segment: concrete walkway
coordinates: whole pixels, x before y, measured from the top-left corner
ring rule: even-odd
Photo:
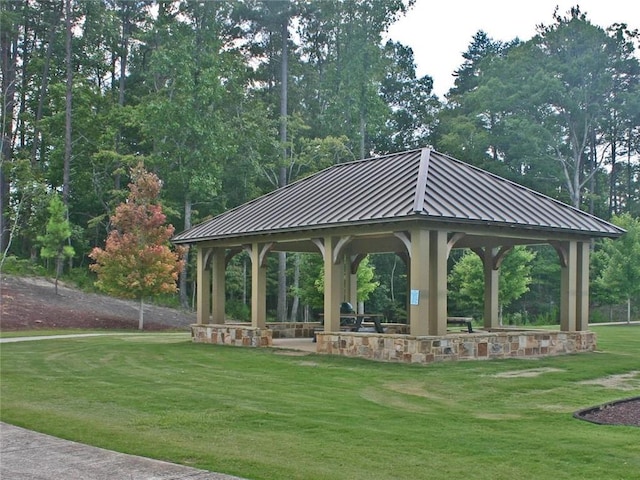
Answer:
[[[49,436],[4,423],[0,423],[0,479],[5,480],[139,480],[243,480],[238,477],[226,475],[141,457],[119,453]]]

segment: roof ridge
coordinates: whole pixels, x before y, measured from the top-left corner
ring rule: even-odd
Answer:
[[[414,197],[413,210],[414,213],[422,212],[424,209],[424,202],[426,191],[426,186],[428,174],[430,160],[431,148],[421,148],[421,154],[419,168]]]

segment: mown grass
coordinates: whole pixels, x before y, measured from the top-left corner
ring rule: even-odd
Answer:
[[[580,382],[640,371],[640,327],[598,327],[599,351],[595,353],[531,360],[444,363],[425,366],[396,365],[317,355],[302,356],[272,349],[248,349],[191,344],[183,334],[152,334],[48,340],[1,345],[1,419],[6,422],[93,445],[255,479],[440,479],[463,478],[486,479],[637,479],[640,471],[640,428],[596,425],[574,419],[571,414],[578,409],[640,394],[640,373],[617,389]],[[529,377],[515,375],[534,368],[540,375]]]

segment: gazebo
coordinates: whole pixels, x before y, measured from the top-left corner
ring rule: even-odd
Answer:
[[[315,252],[323,256],[325,276],[324,309],[324,333],[318,334],[318,352],[352,354],[359,351],[372,358],[397,358],[400,350],[423,350],[422,355],[411,355],[408,361],[427,361],[439,358],[423,352],[439,347],[442,355],[451,355],[477,357],[486,349],[470,345],[467,337],[453,343],[447,331],[447,260],[452,248],[469,248],[479,255],[484,265],[484,331],[474,335],[498,334],[498,283],[502,258],[516,245],[549,244],[557,251],[561,268],[560,335],[550,339],[548,330],[535,342],[507,335],[496,348],[489,339],[486,356],[514,356],[589,350],[595,349],[595,335],[588,331],[589,305],[589,255],[592,238],[618,238],[624,230],[575,208],[429,148],[423,148],[336,165],[239,206],[173,237],[172,242],[197,246],[197,324],[192,326],[193,341],[261,346],[271,344],[271,332],[266,323],[266,257],[273,252]],[[357,266],[368,253],[396,252],[407,264],[409,297],[408,314],[409,332],[405,336],[340,332],[340,303],[347,300],[355,304]],[[251,257],[251,324],[236,330],[225,323],[225,268],[231,257],[245,250]]]

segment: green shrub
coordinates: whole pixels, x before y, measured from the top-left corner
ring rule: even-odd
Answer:
[[[27,276],[46,276],[47,273],[45,267],[28,259],[20,259],[12,255],[2,258],[2,272],[8,274]]]

